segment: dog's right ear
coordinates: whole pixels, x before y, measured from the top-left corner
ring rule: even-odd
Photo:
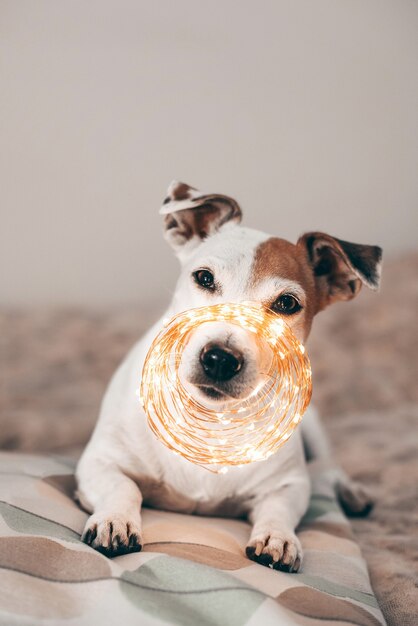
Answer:
[[[160,210],[160,214],[164,215],[165,237],[180,258],[196,247],[202,240],[218,231],[221,226],[230,221],[239,223],[242,215],[241,210],[237,202],[229,196],[218,194],[205,194],[184,183],[173,181],[169,186],[166,197]]]

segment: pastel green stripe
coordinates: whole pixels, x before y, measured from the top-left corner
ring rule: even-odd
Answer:
[[[266,597],[263,593],[218,570],[185,560],[161,555],[133,571],[125,571],[121,578],[121,590],[127,599],[140,610],[160,619],[171,623],[192,626],[199,624],[242,626],[248,621],[255,611],[264,601]],[[148,588],[143,589],[134,585],[143,585]]]
[[[55,538],[62,539],[73,542],[79,543],[80,539],[79,534],[71,529],[63,525],[4,502],[0,502],[0,513],[8,526],[17,532],[32,535],[38,535]]]
[[[379,608],[375,597],[371,594],[354,590],[354,589],[333,582],[317,576],[313,576],[301,573],[296,575],[295,580],[303,583],[310,587],[338,597],[346,597],[375,608]]]

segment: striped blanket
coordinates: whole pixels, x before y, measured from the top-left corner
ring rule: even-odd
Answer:
[[[87,515],[72,501],[74,461],[66,459],[2,452],[0,456],[0,624],[6,626],[43,624],[77,626],[135,625],[160,626],[167,624],[226,626],[340,626],[344,625],[377,626],[385,623],[371,589],[366,565],[354,540],[348,523],[336,502],[325,470],[312,466],[313,495],[309,509],[297,531],[304,547],[305,558],[302,573],[291,574],[269,569],[246,559],[244,551],[250,528],[244,521],[187,516],[148,509],[143,511],[145,545],[142,552],[122,556],[110,560],[79,541]]]

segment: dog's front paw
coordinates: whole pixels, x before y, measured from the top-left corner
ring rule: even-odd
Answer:
[[[293,532],[284,530],[271,530],[251,536],[250,540],[246,548],[246,553],[249,558],[264,565],[287,572],[296,572],[300,569],[302,561],[302,548],[299,540]]]
[[[349,516],[366,516],[372,509],[374,505],[374,500],[367,488],[360,483],[346,479],[338,482],[336,486],[337,495],[340,503],[345,513]]]
[[[139,521],[134,519],[128,518],[122,515],[115,515],[93,514],[87,521],[82,537],[82,541],[109,557],[113,557],[131,552],[139,552],[142,548],[141,528]]]

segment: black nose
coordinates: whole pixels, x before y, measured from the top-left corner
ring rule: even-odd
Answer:
[[[206,376],[215,381],[226,381],[230,379],[239,372],[242,366],[243,358],[240,353],[229,348],[210,345],[203,348],[203,349],[200,355],[200,361]]]

